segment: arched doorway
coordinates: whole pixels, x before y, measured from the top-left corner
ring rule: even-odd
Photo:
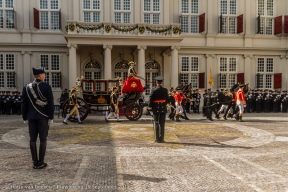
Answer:
[[[87,79],[101,79],[102,76],[101,71],[101,63],[96,60],[92,60],[85,64],[84,69],[84,78]],[[84,86],[84,90],[88,91],[92,91],[92,82],[85,82],[83,88]],[[96,91],[100,91],[101,89],[101,85],[102,84],[98,83],[96,85]]]
[[[128,67],[129,69],[128,61],[124,60],[120,61],[115,64],[114,71],[114,75],[115,79],[117,77],[121,77],[123,81],[126,80],[127,76],[128,78]]]
[[[155,77],[159,76],[160,74],[160,64],[156,61],[147,61],[145,64],[145,79],[148,81],[150,81],[150,89],[148,89],[146,90],[145,95],[150,95],[151,91],[155,86],[156,84]]]

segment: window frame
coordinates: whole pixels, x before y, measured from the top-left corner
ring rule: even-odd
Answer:
[[[15,14],[14,10],[15,6],[15,0],[10,0],[13,1],[13,7],[11,8],[6,8],[6,5],[5,0],[2,0],[2,7],[0,7],[0,13],[2,10],[3,21],[3,25],[2,29],[0,26],[0,30],[14,30],[16,29],[15,22]],[[13,19],[13,28],[7,28],[7,19],[6,12],[8,11],[12,11]]]
[[[264,57],[261,56],[257,57],[256,58],[256,74],[258,74],[262,76],[263,76],[262,79],[263,80],[262,83],[263,87],[259,87],[257,88],[268,89],[273,89],[274,81],[274,77],[276,64],[275,61],[276,61],[275,57],[263,56]],[[271,72],[267,72],[267,59],[272,59],[273,61],[273,71]],[[258,59],[262,59],[260,58],[264,59],[264,72],[259,72],[258,70],[258,66],[259,64]],[[268,74],[269,76],[273,76],[271,78],[271,87],[267,87],[267,78]],[[256,79],[256,86],[257,84],[257,77]],[[259,82],[259,86],[261,83],[262,82]]]
[[[221,77],[220,79],[218,78],[220,82],[219,83],[219,87],[222,88],[232,88],[230,87],[237,83],[237,76],[239,69],[239,56],[227,55],[222,55],[217,57],[218,59],[218,72],[219,76],[221,73]],[[221,71],[221,67],[220,62],[221,58],[226,58],[227,60],[227,66],[226,71]],[[235,71],[230,71],[230,58],[235,58],[236,66],[236,67]],[[235,81],[234,83],[229,85],[230,81],[229,77],[230,75],[234,75]],[[226,80],[225,85],[226,83],[226,87],[222,86],[222,73],[225,76]]]
[[[266,35],[273,36],[274,34],[274,25],[275,25],[274,21],[276,9],[275,2],[275,0],[273,0],[273,15],[267,15],[267,0],[264,0],[264,14],[262,15],[260,15],[260,31],[258,35]],[[267,22],[268,18],[270,20],[272,20],[271,33],[272,34],[267,34]],[[259,0],[257,0],[256,11],[258,17],[259,15]],[[262,27],[261,26],[262,24],[261,20],[264,20],[263,25]],[[262,29],[263,27],[263,33],[261,33],[261,27]]]
[[[113,22],[116,23],[115,16],[116,13],[120,13],[121,15],[121,22],[116,22],[119,23],[132,23],[132,6],[133,8],[132,2],[133,1],[129,0],[130,2],[130,9],[128,10],[124,10],[124,0],[120,0],[121,2],[121,10],[115,10],[115,0],[113,0],[112,7],[112,11],[113,9],[112,14]],[[124,22],[124,14],[126,14],[129,13],[129,22]]]
[[[0,88],[4,88],[12,89],[17,87],[16,82],[17,84],[16,77],[16,66],[17,68],[16,63],[17,63],[16,58],[16,54],[14,53],[1,52],[0,55],[3,55],[3,69],[0,68],[0,73],[4,73],[3,80],[3,87],[1,87],[1,83],[0,86]],[[7,66],[6,55],[13,55],[14,65],[14,69],[7,69]],[[12,73],[12,76],[14,73],[14,86],[8,86],[8,75],[6,74],[11,73]]]
[[[58,0],[58,9],[51,9],[51,0],[47,0],[48,2],[47,7],[48,5],[48,9],[41,9],[41,5],[40,1],[42,0],[38,0],[39,5],[38,8],[39,6],[38,12],[39,10],[39,30],[44,31],[54,31],[61,30],[59,25],[60,19],[61,16],[59,15],[61,8],[61,0]],[[46,11],[48,14],[48,29],[43,29],[42,26],[41,13],[45,13]],[[58,14],[58,21],[54,23],[58,23],[57,24],[56,26],[59,28],[53,29],[52,28],[52,12]]]
[[[193,86],[194,84],[192,86],[193,89],[198,88],[199,88],[199,77],[201,61],[201,56],[197,55],[181,55],[180,58],[179,73],[182,75],[187,75],[188,73],[188,84],[193,83],[192,80],[192,76],[197,76],[197,86]],[[188,71],[184,71],[182,70],[183,62],[182,58],[185,58],[183,57],[189,58],[188,61]],[[198,60],[198,70],[192,71],[192,58],[197,58]],[[196,84],[195,81],[194,83]],[[181,81],[180,83],[182,83]],[[182,76],[181,77],[182,79]]]
[[[153,11],[153,0],[150,0],[150,11],[145,11],[145,5],[144,7],[145,1],[146,0],[142,0],[143,4],[142,2],[143,9],[142,7],[142,14],[143,20],[142,18],[143,23],[150,24],[161,24],[163,23],[162,18],[162,7],[161,7],[163,4],[162,0],[159,0],[159,11]],[[153,21],[153,17],[154,13],[155,15],[159,15],[159,23],[154,23]],[[145,14],[149,14],[150,18],[150,23],[146,23],[145,20]]]
[[[84,22],[92,22],[96,23],[102,22],[103,18],[102,20],[103,16],[102,13],[103,13],[102,9],[101,9],[103,5],[103,1],[101,0],[99,0],[99,7],[100,5],[99,9],[93,9],[93,0],[90,0],[90,9],[84,9],[84,0],[81,0],[81,7],[82,11],[81,16],[81,20]],[[85,21],[85,17],[84,13],[86,12],[90,12],[90,21]],[[93,14],[95,13],[99,13],[99,22],[98,21],[94,21],[93,18]]]
[[[49,74],[48,77],[49,78],[48,81],[45,78],[45,82],[48,82],[48,83],[51,87],[51,88],[55,90],[56,89],[61,89],[62,82],[61,74],[62,62],[61,57],[62,59],[61,54],[57,53],[43,53],[39,54],[39,62],[41,65],[41,67],[46,67],[42,65],[41,58],[41,56],[48,56],[48,68],[49,69],[45,68],[46,77],[47,79],[47,73]],[[58,63],[59,61],[59,69],[57,70],[52,70],[52,56],[58,56],[59,58]],[[53,84],[53,78],[52,78],[55,73],[59,75],[59,85],[58,87],[54,87]]]
[[[222,14],[222,19],[224,20],[225,17],[226,21],[225,32],[222,31],[220,34],[223,35],[238,35],[237,32],[237,21],[239,5],[239,0],[236,0],[236,12],[235,14],[231,14],[230,11],[230,2],[233,0],[227,0],[227,14]],[[230,21],[228,20],[233,19],[235,20],[234,31],[236,33],[230,33]],[[218,8],[219,14],[220,16],[221,14],[221,1],[223,0],[218,0],[219,10]]]
[[[181,0],[180,2],[179,0],[180,13],[181,21],[180,25],[181,24],[182,33],[185,34],[199,34],[199,19],[200,13],[201,7],[200,9],[201,1],[202,0],[198,0],[198,8],[197,13],[192,13],[191,8],[191,0],[188,0],[188,13],[183,13],[182,10],[182,2],[184,0]],[[183,29],[183,24],[182,26],[183,18],[188,18],[188,32],[185,32]],[[197,20],[197,24],[193,26],[197,26],[197,28],[195,30],[195,32],[192,32],[192,18],[196,18]]]

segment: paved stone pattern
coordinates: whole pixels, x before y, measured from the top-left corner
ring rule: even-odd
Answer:
[[[50,130],[46,159],[48,167],[42,170],[33,170],[30,153],[28,146],[29,140],[27,125],[22,122],[19,116],[0,116],[0,173],[0,191],[130,191],[240,191],[271,191],[288,192],[288,142],[276,141],[276,136],[288,137],[288,125],[287,113],[270,114],[243,114],[246,122],[240,123],[230,119],[211,122],[205,119],[200,115],[189,114],[190,120],[179,123],[181,130],[172,121],[167,121],[166,144],[157,144],[150,140],[153,136],[151,121],[148,116],[143,116],[138,122],[123,121],[120,125],[113,120],[108,124],[103,121],[103,116],[90,116],[85,120],[85,124],[81,125],[71,123],[67,126],[62,124],[62,119],[56,119]],[[75,138],[82,136],[88,139],[75,142]],[[188,132],[183,135],[183,130]]]

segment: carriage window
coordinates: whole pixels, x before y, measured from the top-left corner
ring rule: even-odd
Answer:
[[[156,85],[155,77],[159,76],[160,74],[160,64],[158,62],[154,61],[148,61],[147,63],[146,61],[145,68],[145,79],[148,81],[150,81],[150,89],[146,89],[145,95],[150,95],[151,91]]]
[[[199,23],[198,25],[199,19],[199,0],[182,0],[181,5],[182,9],[181,22],[181,28],[183,33],[199,33],[199,28],[198,30]]]
[[[84,67],[84,78],[89,80],[89,79],[93,80],[94,79],[101,79],[101,66],[99,62],[95,60],[93,60],[86,63],[86,65]],[[83,86],[84,86],[84,90],[91,91],[93,91],[93,86],[92,82],[85,82]],[[97,82],[95,86],[97,92],[101,90],[101,84]]]
[[[274,75],[270,73],[274,73],[274,59],[272,58],[258,58],[257,60],[257,64],[258,82],[258,88],[272,88],[273,80],[272,76]]]
[[[260,34],[267,35],[273,35],[274,16],[274,0],[258,0],[258,15],[260,15]]]
[[[220,88],[230,88],[236,83],[237,79],[236,80],[237,66],[237,58],[235,57],[220,57],[219,60],[219,73],[220,71],[219,78]]]
[[[200,63],[199,61],[199,57],[192,56],[188,57],[189,56],[183,56],[181,59],[180,71],[181,75],[180,74],[181,79],[181,83],[186,82],[189,84],[191,83],[193,89],[198,88],[199,85],[198,84],[199,78],[198,80],[199,67]]]

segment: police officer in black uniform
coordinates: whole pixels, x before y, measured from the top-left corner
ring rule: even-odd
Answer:
[[[157,86],[152,92],[150,96],[149,102],[148,106],[151,111],[152,109],[153,114],[155,129],[154,128],[155,134],[155,138],[156,136],[155,142],[162,143],[164,142],[165,126],[165,121],[167,110],[166,104],[169,102],[168,90],[167,89],[162,87],[162,83],[164,79],[164,78],[159,76],[155,78]]]
[[[51,86],[44,82],[45,78],[45,72],[44,68],[33,68],[33,73],[35,80],[32,82],[24,86],[22,93],[22,116],[25,124],[28,120],[28,122],[30,141],[30,149],[32,157],[33,163],[33,169],[41,169],[47,166],[47,163],[44,162],[45,153],[46,151],[47,139],[49,127],[53,122],[54,116],[54,108],[53,95],[52,91]],[[36,142],[38,135],[40,139],[39,158],[37,156],[37,151]]]

